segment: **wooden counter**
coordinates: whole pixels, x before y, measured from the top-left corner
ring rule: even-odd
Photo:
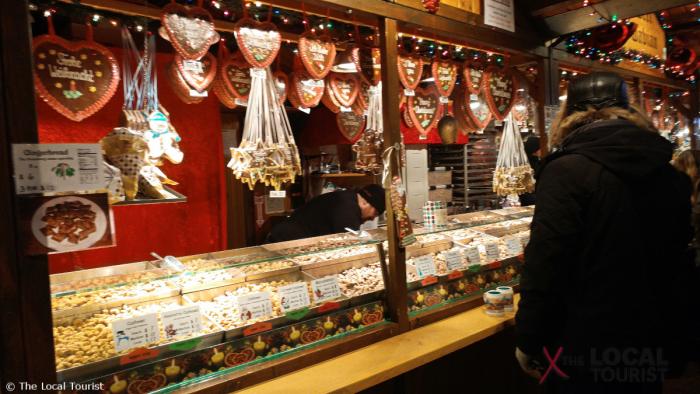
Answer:
[[[368,388],[407,372],[492,335],[514,324],[514,313],[509,313],[503,318],[490,317],[485,314],[481,306],[454,316],[365,347],[355,351],[269,381],[244,389],[240,393],[288,394],[293,393],[354,393]],[[519,295],[515,295],[515,305],[519,300]]]

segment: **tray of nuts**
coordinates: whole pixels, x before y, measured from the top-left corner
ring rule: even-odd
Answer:
[[[172,355],[182,352],[169,347],[173,344],[198,337],[197,349],[219,344],[223,339],[223,329],[205,315],[201,313],[201,331],[190,335],[169,337],[163,324],[162,313],[180,308],[186,305],[182,296],[177,296],[150,302],[108,308],[95,312],[53,319],[53,328],[56,365],[59,381],[78,381],[124,369],[120,358],[134,349],[116,352],[112,323],[116,321],[154,313],[158,315],[159,339],[148,344],[148,348],[157,350],[159,355],[164,356]]]

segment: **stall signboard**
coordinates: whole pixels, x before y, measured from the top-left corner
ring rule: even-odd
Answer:
[[[513,0],[484,0],[484,24],[505,30],[515,32],[514,8],[514,4]]]
[[[666,40],[665,34],[655,14],[648,14],[638,17],[632,18],[629,20],[637,25],[636,31],[634,33],[621,49],[625,51],[635,51],[649,56],[653,56],[663,60],[666,58],[666,50],[665,46]],[[643,63],[637,63],[627,60],[623,60],[617,66],[627,69],[655,76],[663,75],[663,71],[659,69],[652,69]]]

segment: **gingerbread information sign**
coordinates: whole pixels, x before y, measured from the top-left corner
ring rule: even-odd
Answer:
[[[352,143],[356,142],[360,137],[365,129],[366,119],[364,116],[359,116],[352,112],[339,112],[336,116],[337,125],[341,133],[346,139]]]
[[[511,110],[515,100],[516,82],[512,74],[501,71],[492,71],[486,73],[486,98],[491,111],[496,119],[503,120]]]
[[[439,94],[433,84],[427,89],[419,88],[415,90],[415,95],[408,98],[408,108],[411,121],[415,127],[422,136],[426,136],[430,129],[434,128],[441,116],[443,107],[439,102]]]
[[[119,80],[119,69],[118,64],[112,53],[105,47],[94,42],[91,37],[91,29],[88,27],[88,39],[84,41],[71,42],[52,34],[40,36],[33,40],[34,82],[36,90],[40,97],[59,113],[74,121],[78,122],[92,115],[103,107],[109,101],[116,91]]]
[[[336,56],[336,47],[332,40],[329,36],[324,36],[320,37],[310,32],[306,32],[299,38],[298,47],[301,60],[305,68],[312,77],[317,80],[325,78],[331,70]]]

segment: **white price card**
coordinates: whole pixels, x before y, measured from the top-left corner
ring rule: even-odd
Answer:
[[[145,347],[160,340],[160,333],[158,325],[158,318],[156,313],[136,317],[113,321],[112,326],[115,349],[117,353],[139,347]]]
[[[243,100],[238,98],[235,99],[235,103],[238,107],[239,106],[247,107],[248,103],[247,100]]]
[[[17,194],[25,194],[53,192],[73,192],[102,189],[106,188],[106,184],[101,149],[99,144],[12,144],[14,175]]]
[[[415,91],[412,89],[405,89],[404,92],[404,94],[406,97],[415,96]]]
[[[189,71],[200,74],[204,73],[203,63],[201,61],[197,60],[184,60],[183,63],[183,67],[185,71]]]
[[[325,301],[337,298],[341,296],[341,292],[338,281],[337,276],[333,275],[318,279],[311,282],[314,299],[316,303]]]
[[[474,246],[470,246],[465,249],[464,253],[467,259],[468,263],[469,266],[476,265],[480,265],[481,263],[481,256],[478,247]]]
[[[515,237],[508,237],[505,241],[508,254],[511,255],[517,255],[521,253],[522,253],[522,245],[520,239]]]
[[[266,73],[265,69],[259,68],[252,68],[251,67],[250,72],[251,77],[254,77],[262,79],[266,79]]]
[[[269,292],[256,292],[254,293],[250,293],[243,295],[237,297],[237,301],[240,318],[243,321],[254,319],[263,318],[271,315],[273,310],[270,294]]]
[[[494,242],[490,243],[487,243],[485,246],[487,261],[489,263],[496,261],[500,259],[500,255],[499,248],[498,244]]]
[[[353,112],[353,109],[349,107],[340,106],[340,112]]]
[[[284,190],[271,190],[269,196],[271,198],[285,198],[286,196],[286,191]]]
[[[416,269],[416,273],[420,280],[424,278],[424,277],[436,275],[437,271],[432,255],[428,254],[429,255],[424,255],[414,259],[414,265]]]
[[[279,287],[277,289],[282,309],[284,313],[295,310],[301,309],[310,305],[310,299],[307,284],[304,282],[299,282]]]
[[[202,331],[202,318],[199,305],[193,305],[162,312],[161,316],[166,339],[192,335]]]
[[[189,96],[192,97],[208,97],[208,92],[205,90],[201,92],[198,91],[193,89],[189,89]]]
[[[440,103],[444,104],[448,104],[449,102],[449,98],[444,96],[440,96],[439,101]]]
[[[312,109],[308,108],[298,107],[298,110],[304,113],[309,114],[310,114],[311,110]]]
[[[460,251],[455,250],[451,250],[443,253],[444,258],[445,258],[448,271],[450,272],[463,269],[464,268],[462,254]]]

